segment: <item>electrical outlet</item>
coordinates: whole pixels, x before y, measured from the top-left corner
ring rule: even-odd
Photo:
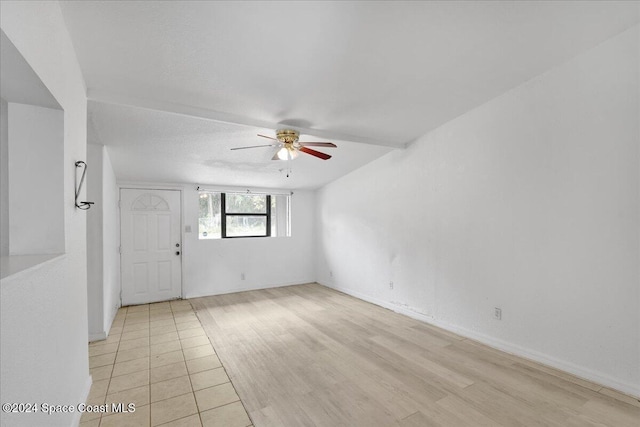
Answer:
[[[494,310],[494,316],[497,320],[501,320],[502,315],[502,311],[501,308],[495,307]]]
[[[389,289],[392,289],[390,290],[394,289],[394,283],[395,282],[391,281],[389,283]]]
[[[245,273],[241,273],[241,274],[240,277],[241,275],[241,280],[245,280]]]

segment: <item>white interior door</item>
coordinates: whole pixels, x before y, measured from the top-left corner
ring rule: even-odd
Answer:
[[[121,234],[122,305],[130,305],[170,300],[181,297],[181,256],[182,250],[180,192],[173,190],[120,189]]]

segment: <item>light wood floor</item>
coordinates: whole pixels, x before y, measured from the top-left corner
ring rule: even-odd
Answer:
[[[316,284],[312,284],[200,298],[190,300],[201,322],[255,426],[367,426],[617,426],[640,426],[640,404],[636,400],[555,370],[499,351]]]

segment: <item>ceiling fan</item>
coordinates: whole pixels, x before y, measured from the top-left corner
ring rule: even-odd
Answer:
[[[336,144],[329,142],[299,142],[299,132],[291,129],[280,129],[276,131],[276,138],[264,135],[258,134],[258,136],[276,141],[277,143],[271,144],[251,146],[231,148],[231,150],[235,150],[248,149],[262,147],[277,147],[278,150],[271,160],[291,160],[296,158],[300,152],[308,154],[327,161],[332,156],[307,147],[317,147],[336,148]]]

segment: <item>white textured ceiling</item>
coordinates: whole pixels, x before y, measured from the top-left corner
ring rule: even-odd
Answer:
[[[88,88],[89,98],[112,106],[101,108],[94,102],[90,108],[95,125],[111,121],[98,117],[105,111],[120,117],[115,129],[96,131],[103,144],[114,147],[114,162],[119,173],[134,179],[136,174],[119,163],[129,151],[136,154],[153,142],[145,132],[134,140],[118,133],[149,125],[131,122],[135,120],[163,121],[161,113],[128,116],[126,108],[114,105],[131,105],[213,119],[220,129],[209,136],[216,147],[254,143],[255,129],[272,130],[287,123],[319,139],[358,141],[369,144],[361,149],[370,159],[380,154],[373,145],[402,147],[421,135],[590,48],[638,22],[638,2],[348,2],[236,2],[179,1],[93,2],[60,2]],[[251,170],[255,154],[246,152],[232,160],[226,151],[210,152],[210,163],[221,162],[236,171]],[[338,147],[335,158],[323,163],[329,171],[344,148]],[[184,134],[183,143],[202,148],[202,142],[192,141]],[[188,159],[200,154],[180,152]],[[247,128],[226,125],[220,122],[251,126]],[[188,161],[182,167],[202,167]],[[116,141],[131,141],[125,146]]]
[[[272,141],[257,137],[257,133],[274,136],[273,130],[220,122],[184,115],[90,101],[88,106],[89,116],[88,139],[90,143],[107,145],[116,176],[122,181],[139,181],[169,183],[189,183],[268,188],[316,188],[332,181],[390,151],[390,147],[335,140],[339,148],[317,149],[334,156],[331,160],[324,161],[302,153],[295,161],[272,161],[275,149],[270,147],[232,151],[233,147],[268,144]],[[301,134],[301,140],[312,142],[320,139]],[[287,178],[289,168],[291,172]]]

